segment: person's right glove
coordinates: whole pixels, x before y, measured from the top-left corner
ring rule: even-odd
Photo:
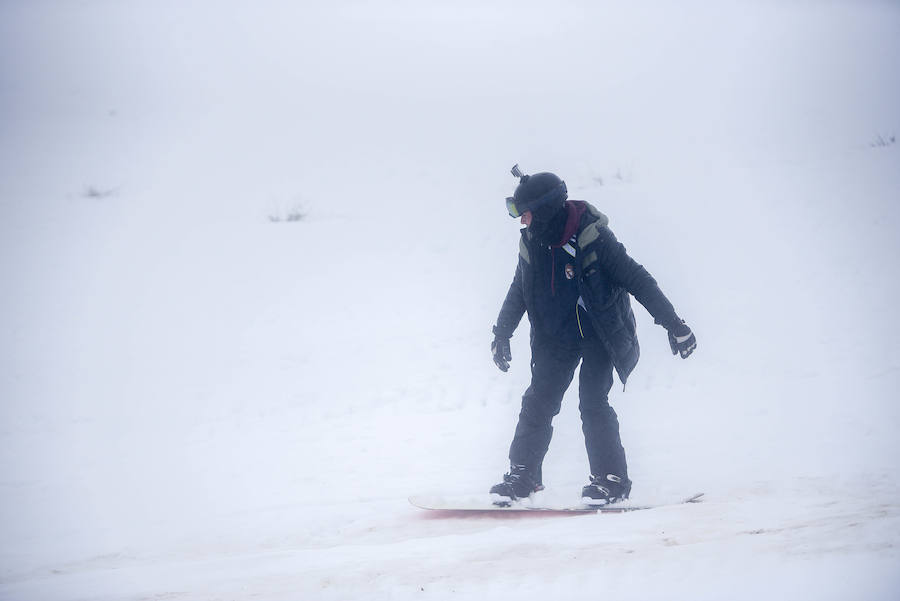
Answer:
[[[680,353],[683,359],[689,357],[696,348],[697,344],[696,339],[690,328],[682,321],[668,331],[668,337],[673,356]]]
[[[503,372],[507,372],[509,368],[509,361],[511,361],[510,339],[499,335],[495,333],[495,337],[491,345],[491,351],[493,355],[493,359],[498,368]]]

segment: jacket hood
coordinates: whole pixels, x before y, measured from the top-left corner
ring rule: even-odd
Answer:
[[[609,221],[608,217],[586,201],[573,200],[564,202],[564,207],[567,212],[567,219],[563,231],[561,239],[556,243],[551,246],[556,247],[560,247],[567,243],[578,230],[582,219],[583,215],[588,214],[597,222],[602,226],[607,226]]]

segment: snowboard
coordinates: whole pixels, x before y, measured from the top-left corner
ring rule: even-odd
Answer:
[[[505,506],[494,505],[489,494],[446,496],[411,496],[407,499],[412,505],[421,509],[454,513],[511,512],[560,513],[623,513],[689,503],[701,503],[704,493],[700,492],[684,498],[645,504],[628,500],[606,506],[591,506],[583,504],[548,503],[542,502],[540,496],[536,499],[522,499]]]

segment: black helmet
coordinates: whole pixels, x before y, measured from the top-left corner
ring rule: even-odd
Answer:
[[[543,172],[532,175],[522,175],[517,166],[513,168],[513,173],[520,177],[520,182],[515,191],[513,197],[507,198],[507,207],[512,217],[519,217],[527,211],[538,212],[550,215],[556,212],[563,204],[567,198],[567,189],[564,181],[553,173]]]

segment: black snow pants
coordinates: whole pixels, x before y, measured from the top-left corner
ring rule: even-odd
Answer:
[[[608,402],[608,395],[613,383],[613,366],[609,354],[598,339],[594,336],[581,340],[573,346],[564,346],[554,342],[542,341],[537,337],[532,339],[531,384],[524,394],[518,422],[509,455],[511,464],[526,466],[538,482],[542,482],[541,466],[552,436],[552,420],[560,411],[562,399],[573,378],[575,369],[581,361],[579,384],[580,409],[583,432],[592,475],[614,474],[627,479],[627,467],[624,448],[621,443],[617,415]]]

